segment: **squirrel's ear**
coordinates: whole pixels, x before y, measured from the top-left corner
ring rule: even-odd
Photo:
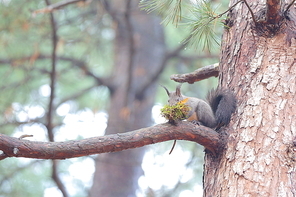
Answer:
[[[176,87],[176,94],[177,96],[181,96],[181,89],[182,83],[180,84]]]
[[[166,87],[162,85],[159,85],[165,89],[168,95],[169,97],[170,95],[170,93]]]

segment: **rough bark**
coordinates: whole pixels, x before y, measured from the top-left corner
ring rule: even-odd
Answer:
[[[106,8],[114,20],[114,29],[116,33],[114,48],[114,70],[110,79],[111,83],[111,94],[108,123],[106,134],[120,133],[146,127],[151,125],[151,111],[154,101],[154,97],[157,85],[156,82],[160,72],[164,55],[164,42],[162,28],[160,25],[160,20],[151,15],[139,10],[138,5],[139,1],[133,0],[127,0],[121,1],[116,0],[112,1],[105,1]],[[138,179],[143,173],[141,168],[141,164],[144,152],[144,148],[140,148],[121,152],[99,155],[96,161],[96,169],[93,181],[93,185],[90,191],[90,196],[110,197],[135,196],[138,186]]]
[[[204,196],[218,197],[233,196],[279,196],[296,197],[296,184],[295,180],[296,168],[295,156],[296,152],[294,140],[296,135],[295,113],[296,109],[295,101],[296,97],[296,66],[295,13],[292,9],[289,13],[289,20],[282,15],[279,21],[275,15],[277,25],[259,28],[252,21],[250,13],[244,4],[240,4],[229,13],[230,28],[224,32],[220,67],[220,86],[229,87],[236,92],[238,100],[238,109],[228,130],[228,142],[225,151],[221,152],[218,158],[214,158],[209,155],[205,156],[204,187]],[[248,1],[256,17],[264,10],[264,1],[254,1]],[[257,25],[268,25],[268,20]],[[272,31],[279,26],[280,30]]]

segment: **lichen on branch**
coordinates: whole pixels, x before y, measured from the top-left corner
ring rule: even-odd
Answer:
[[[165,105],[161,110],[161,115],[167,119],[170,123],[174,123],[174,122],[179,120],[183,120],[187,118],[187,115],[190,110],[189,106],[185,104],[188,100],[188,98],[180,102],[179,102],[175,105]]]

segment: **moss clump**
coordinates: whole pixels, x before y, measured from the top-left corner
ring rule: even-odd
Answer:
[[[161,115],[171,122],[174,122],[178,120],[183,120],[187,118],[187,115],[190,109],[189,106],[188,106],[182,102],[180,102],[175,105],[169,106],[171,105],[165,105],[161,110]]]

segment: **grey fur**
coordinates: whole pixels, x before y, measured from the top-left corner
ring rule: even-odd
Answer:
[[[197,121],[203,125],[211,128],[220,127],[224,125],[228,125],[230,121],[231,115],[236,109],[236,100],[234,95],[230,91],[226,90],[217,89],[209,92],[207,97],[209,102],[198,98],[192,97],[188,97],[181,94],[181,85],[178,85],[175,92],[169,92],[168,89],[163,86],[167,93],[169,97],[168,101],[169,105],[174,105],[183,100],[187,98],[189,99],[185,104],[189,106],[190,110],[187,115],[187,118],[191,117],[195,112],[198,119]]]

